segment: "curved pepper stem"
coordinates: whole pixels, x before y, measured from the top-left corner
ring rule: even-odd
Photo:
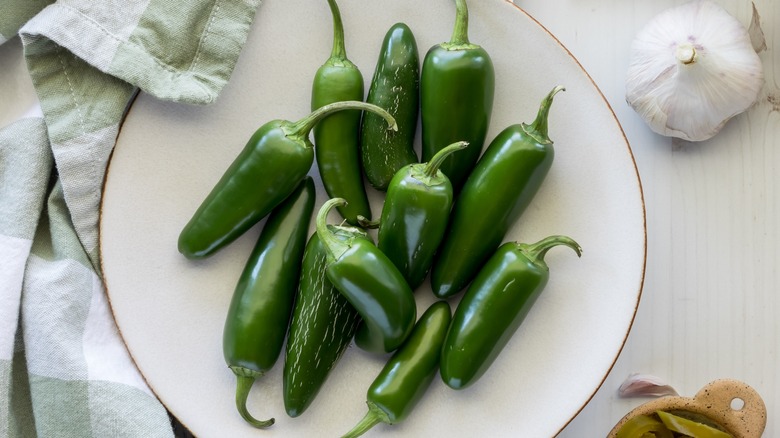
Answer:
[[[287,127],[285,131],[287,136],[300,137],[307,137],[316,124],[324,118],[333,113],[344,110],[354,110],[354,109],[373,112],[382,117],[388,123],[388,128],[397,132],[398,128],[396,121],[392,115],[382,108],[369,103],[358,101],[339,101],[320,107],[305,117]]]
[[[389,423],[389,420],[386,413],[385,413],[372,402],[367,402],[369,408],[366,414],[355,427],[340,438],[355,438],[362,435],[376,425],[380,423]]]
[[[271,418],[267,420],[257,420],[249,413],[246,405],[249,393],[254,382],[259,377],[264,373],[247,369],[247,368],[231,366],[231,369],[237,377],[236,398],[236,406],[239,413],[244,420],[251,425],[257,428],[266,428],[271,426],[275,423],[275,419]]]
[[[319,211],[316,217],[316,231],[327,253],[327,258],[328,262],[339,259],[343,253],[349,249],[351,242],[338,239],[327,225],[327,217],[330,211],[335,207],[339,207],[347,205],[347,201],[342,198],[332,198],[325,202]]]
[[[361,215],[357,215],[357,221],[359,226],[366,229],[376,229],[380,227],[381,220],[379,219],[371,220]]]
[[[539,144],[548,144],[552,143],[548,136],[548,118],[551,105],[556,94],[561,91],[565,91],[565,86],[559,85],[552,89],[546,97],[542,100],[536,119],[530,124],[522,124],[522,128],[524,132],[535,139]]]
[[[574,250],[578,257],[581,257],[582,249],[578,243],[569,237],[561,235],[552,235],[532,244],[519,244],[519,247],[529,260],[535,264],[545,266],[544,258],[547,252],[552,248],[561,245],[566,246]]]
[[[335,0],[327,0],[330,7],[333,19],[333,34],[334,34],[332,51],[330,57],[332,59],[344,60],[347,58],[346,53],[345,44],[344,29],[339,8]]]
[[[460,141],[459,142],[453,143],[443,148],[437,152],[425,166],[423,171],[424,175],[431,178],[435,177],[445,159],[451,154],[459,150],[466,148],[469,144],[467,141]]]
[[[454,29],[449,44],[453,46],[464,45],[469,45],[468,28],[468,10],[466,0],[455,0],[456,6],[456,17]]]

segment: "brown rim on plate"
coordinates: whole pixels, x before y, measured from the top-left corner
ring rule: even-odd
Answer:
[[[633,153],[626,137],[614,112],[601,91],[576,58],[541,24],[515,4],[508,0],[502,0],[512,8],[512,13],[518,11],[527,17],[560,46],[567,55],[587,78],[595,89],[611,115],[622,136],[633,167],[633,172],[636,176],[636,182],[640,199],[639,202],[641,206],[642,246],[641,271],[636,291],[636,300],[634,304],[627,329],[614,355],[609,361],[609,366],[605,371],[585,402],[579,408],[558,431],[563,430],[582,410],[592,399],[603,384],[616,362],[623,348],[634,321],[641,298],[644,283],[647,255],[647,229],[645,204],[641,181]],[[103,200],[101,200],[101,231],[100,235],[101,257],[101,268],[103,264],[103,227],[102,216]],[[105,278],[106,291],[113,309],[109,287],[110,280]],[[152,391],[165,403],[159,392],[150,384]],[[128,344],[128,350],[138,366],[138,360],[133,356],[133,351]],[[106,178],[109,178],[109,172],[107,169]],[[132,106],[128,112],[136,107]]]
[[[584,73],[596,89],[618,125],[624,138],[635,171],[641,200],[644,235],[644,260],[640,282],[638,286],[638,296],[630,324],[622,343],[609,368],[598,385],[593,392],[586,403],[582,406],[575,416],[570,419],[558,432],[559,435],[582,411],[593,398],[602,386],[614,367],[624,347],[634,323],[642,295],[646,271],[647,255],[647,217],[644,196],[641,179],[634,155],[627,137],[612,107],[609,103],[601,90],[587,71],[579,61],[559,39],[542,24],[532,16],[511,0],[504,0],[509,4],[516,8],[534,22],[548,34],[554,40],[559,44]]]

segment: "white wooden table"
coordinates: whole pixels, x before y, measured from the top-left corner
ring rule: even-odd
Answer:
[[[616,389],[631,372],[649,373],[663,378],[685,396],[692,396],[704,385],[717,378],[733,378],[746,382],[759,392],[767,405],[768,421],[764,437],[780,437],[780,272],[780,105],[780,54],[780,3],[775,0],[755,0],[769,49],[761,53],[767,83],[756,106],[731,121],[714,139],[696,144],[655,135],[624,101],[624,86],[630,47],[635,34],[660,11],[686,2],[682,0],[518,0],[514,1],[552,33],[573,53],[603,92],[622,125],[633,150],[642,181],[647,211],[648,257],[644,291],[636,319],[621,356],[596,396],[559,436],[564,437],[603,437],[624,414],[647,399],[619,399]],[[753,9],[749,0],[716,0],[747,27]]]

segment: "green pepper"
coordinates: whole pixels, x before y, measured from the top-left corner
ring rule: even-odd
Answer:
[[[427,390],[435,376],[440,357],[441,347],[451,320],[451,313],[449,305],[446,301],[438,301],[429,307],[419,320],[409,338],[387,363],[367,391],[367,399],[368,411],[364,418],[349,432],[341,438],[353,438],[361,435],[378,423],[395,424],[405,420]]]
[[[327,252],[327,262],[326,275],[333,285],[341,292],[360,314],[363,320],[356,333],[355,340],[357,346],[369,352],[388,353],[398,348],[408,336],[414,326],[416,318],[416,302],[412,291],[401,273],[386,256],[372,243],[365,239],[349,239],[345,241],[338,239],[326,225],[326,219],[331,208],[347,202],[339,197],[326,201],[321,208],[316,219],[317,232]]]
[[[657,419],[648,415],[638,415],[627,421],[617,432],[616,438],[673,438],[672,432],[668,429]]]
[[[383,115],[391,127],[395,130],[395,121],[386,111],[373,105],[360,102],[338,102],[318,109],[297,122],[274,120],[263,125],[257,130],[202,203],[180,233],[177,249],[187,258],[198,259],[207,257],[233,241],[268,214],[287,197],[304,178],[311,168],[314,158],[313,146],[308,137],[309,133],[320,120],[335,112],[358,109],[375,112]]]
[[[468,41],[468,13],[466,0],[456,0],[456,19],[451,41],[431,47],[423,62],[420,81],[421,105],[422,161],[430,161],[439,148],[457,141],[466,141],[470,144],[466,150],[449,158],[442,166],[442,172],[449,177],[457,193],[480,156],[490,123],[495,89],[495,73],[491,58],[485,49]]]
[[[413,289],[417,288],[423,281],[433,261],[434,254],[445,232],[453,201],[453,192],[449,178],[438,169],[441,163],[452,153],[467,147],[467,142],[458,142],[441,149],[428,164],[410,164],[398,171],[390,183],[381,214],[378,235],[378,247],[401,271]]]
[[[313,401],[329,374],[351,342],[360,321],[359,314],[340,292],[336,290],[327,278],[325,271],[326,263],[326,251],[316,232],[310,238],[303,258],[299,288],[288,336],[283,381],[283,394],[285,408],[288,415],[294,417],[301,415]],[[371,239],[365,232],[353,227],[328,226],[337,239],[344,241],[355,238]]]
[[[696,438],[732,438],[732,435],[709,425],[667,412],[657,410],[656,414],[667,429],[668,428],[671,432]]]
[[[553,142],[548,138],[548,116],[553,96],[564,87],[556,87],[543,99],[536,120],[529,125],[524,123],[512,125],[500,132],[490,144],[466,182],[456,200],[448,229],[431,271],[431,283],[434,294],[440,298],[454,296],[468,284],[484,263],[502,242],[506,234],[530,203],[542,184],[552,164],[554,156]]]
[[[300,265],[304,250],[310,220],[313,212],[316,193],[312,178],[306,177],[280,206],[271,213],[246,264],[235,289],[227,315],[223,335],[223,351],[225,360],[237,378],[236,403],[240,415],[251,425],[261,428],[268,427],[274,423],[273,419],[262,421],[253,418],[246,406],[248,394],[255,380],[273,367],[282,349],[298,284]]]
[[[443,346],[441,362],[441,376],[445,383],[453,389],[462,389],[473,383],[482,376],[502,350],[522,322],[548,282],[549,269],[543,258],[548,250],[559,245],[569,246],[580,256],[581,248],[574,240],[565,236],[551,236],[533,244],[507,242],[501,246],[483,267],[460,301],[455,311],[452,324]]]
[[[322,182],[329,197],[341,197],[347,199],[349,204],[339,208],[339,212],[350,224],[356,224],[358,214],[370,219],[371,215],[370,206],[364,185],[359,151],[361,113],[356,112],[344,112],[327,117],[314,128],[314,140],[317,163]],[[311,104],[312,110],[334,102],[343,101],[362,101],[364,96],[363,78],[357,66],[347,58],[344,39],[344,31],[339,8],[334,0],[328,0],[333,17],[334,39],[331,55],[317,71],[313,81]]]
[[[371,114],[364,114],[362,124],[361,151],[363,170],[368,180],[374,188],[384,191],[397,171],[405,165],[417,162],[418,158],[414,149],[414,140],[418,121],[419,103],[419,58],[415,36],[405,23],[396,23],[386,33],[369,90],[366,101],[386,109],[393,114],[399,125],[398,133],[386,130],[381,119]]]

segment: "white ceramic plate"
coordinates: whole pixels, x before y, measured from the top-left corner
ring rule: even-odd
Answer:
[[[330,53],[332,24],[326,1],[270,0],[263,2],[233,77],[216,104],[204,107],[167,103],[142,94],[135,102],[120,133],[106,182],[101,223],[103,267],[110,300],[119,328],[134,359],[153,390],[173,413],[199,437],[340,436],[361,419],[365,411],[365,391],[386,360],[351,347],[306,413],[295,420],[285,416],[282,399],[282,358],[274,369],[254,385],[248,408],[259,418],[276,417],[277,424],[262,433],[246,425],[234,409],[234,378],[222,359],[222,326],[234,285],[259,232],[259,226],[207,261],[191,262],[177,253],[177,234],[258,125],[275,118],[298,119],[308,113],[312,76]],[[583,408],[604,380],[620,352],[635,315],[643,282],[646,244],[644,209],[640,183],[629,145],[605,99],[571,54],[549,33],[512,3],[500,0],[470,1],[470,38],[491,53],[497,72],[496,100],[488,141],[507,125],[534,119],[541,98],[558,83],[566,86],[553,105],[549,124],[557,158],[543,188],[507,239],[533,241],[550,234],[568,234],[585,248],[581,260],[567,249],[553,250],[546,258],[551,268],[551,282],[523,325],[487,374],[468,390],[455,392],[436,379],[417,409],[402,425],[376,427],[368,436],[500,436],[545,437],[555,435]],[[339,0],[346,29],[347,53],[370,81],[384,34],[393,23],[404,20],[415,32],[422,57],[430,46],[449,39],[455,12],[453,1],[373,0]],[[417,292],[420,313],[434,298],[426,288]],[[375,215],[381,210],[382,195],[371,191]],[[318,185],[318,202],[323,202],[326,194]]]

